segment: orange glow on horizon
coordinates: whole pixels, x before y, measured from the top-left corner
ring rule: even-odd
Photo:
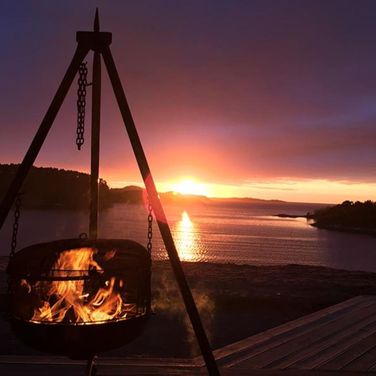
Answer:
[[[376,183],[369,183],[342,181],[338,181],[319,179],[303,179],[299,180],[295,179],[285,179],[265,180],[257,179],[238,184],[222,184],[198,182],[192,179],[183,179],[179,181],[174,179],[170,182],[157,182],[157,188],[160,193],[175,191],[182,194],[203,195],[209,197],[228,198],[241,197],[247,197],[270,200],[282,200],[292,202],[331,203],[340,203],[346,200],[358,201],[364,201],[370,199],[375,201]],[[137,185],[143,187],[142,181],[109,181],[109,186],[120,188],[129,185]]]
[[[186,179],[182,180],[177,183],[171,184],[171,190],[177,193],[179,193],[183,195],[193,195],[208,196],[209,194],[209,190],[207,184],[203,183],[200,183],[192,179]]]

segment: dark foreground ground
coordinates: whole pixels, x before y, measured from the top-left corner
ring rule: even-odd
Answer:
[[[241,266],[229,264],[184,263],[184,268],[213,348],[217,348],[296,318],[358,295],[376,295],[376,273],[356,272],[337,270],[325,268],[294,265],[280,266]],[[105,354],[108,356],[141,355],[179,357],[189,357],[199,353],[190,325],[168,262],[155,262],[153,268],[153,313],[143,335],[132,343],[117,350]],[[9,354],[39,354],[36,351],[20,343],[13,335],[3,314],[1,315],[0,328],[0,355]],[[4,314],[5,308],[6,279],[3,263],[0,273],[0,310]]]

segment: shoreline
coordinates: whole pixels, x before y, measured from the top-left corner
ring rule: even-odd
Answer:
[[[358,295],[370,295],[376,293],[376,273],[333,269],[317,266],[290,265],[272,266],[259,266],[228,264],[200,263],[184,262],[183,267],[200,313],[202,321],[213,348],[218,348],[334,304]],[[143,335],[122,348],[105,353],[108,356],[141,355],[183,357],[196,356],[199,351],[168,261],[154,261],[152,275],[153,312]],[[0,347],[0,354],[42,354],[18,342],[2,315],[0,323],[0,334],[4,337]],[[0,273],[0,307],[3,314],[5,310],[6,288],[6,275],[2,266]]]
[[[313,223],[307,223],[311,226],[320,229],[322,229],[330,231],[334,231],[338,232],[355,234],[366,235],[376,237],[376,230],[359,228],[348,227],[337,225],[323,225],[316,222],[311,222]],[[298,218],[306,218],[308,222],[308,220],[310,220],[314,221],[314,218],[310,215],[297,215],[285,213],[280,213],[282,214],[275,214],[274,217],[283,218],[292,218],[290,219]]]
[[[310,223],[310,225],[316,228],[330,231],[334,231],[338,232],[355,234],[366,235],[373,236],[371,237],[376,237],[376,230],[357,228],[348,227],[333,225],[324,225],[320,224],[316,223]]]
[[[292,215],[294,214],[280,213],[282,214],[277,214],[273,215],[273,216],[281,218],[304,218],[308,219],[308,215]]]

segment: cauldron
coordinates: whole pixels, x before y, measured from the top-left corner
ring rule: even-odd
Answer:
[[[150,290],[151,260],[149,252],[140,244],[130,240],[101,239],[97,240],[81,239],[65,239],[51,242],[32,245],[17,252],[11,259],[8,266],[10,319],[13,330],[22,341],[39,350],[75,358],[86,358],[94,354],[119,347],[131,341],[142,332],[150,312]]]

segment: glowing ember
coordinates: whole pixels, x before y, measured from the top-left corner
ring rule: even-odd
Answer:
[[[20,285],[30,293],[34,291],[41,291],[43,299],[39,301],[30,321],[39,322],[53,322],[86,323],[126,318],[137,314],[136,304],[126,304],[123,299],[125,285],[123,280],[115,277],[106,278],[104,270],[94,259],[95,249],[91,248],[79,248],[81,249],[68,250],[60,253],[59,257],[52,267],[51,274],[56,279],[44,281],[39,281],[30,286],[24,279]],[[106,253],[103,259],[107,261],[116,255],[116,249]]]

